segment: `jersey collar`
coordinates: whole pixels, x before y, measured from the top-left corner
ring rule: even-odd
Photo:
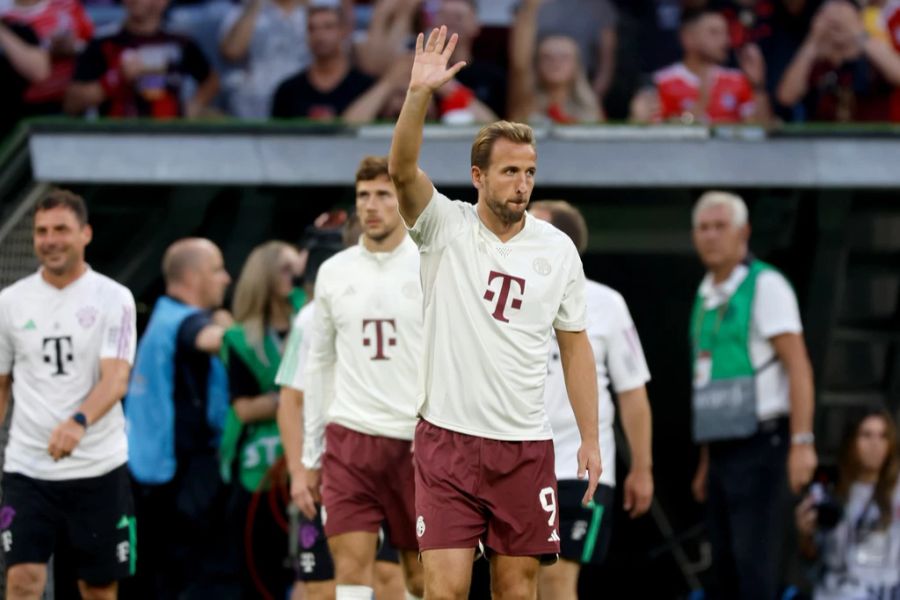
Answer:
[[[740,262],[733,270],[729,277],[723,282],[719,284],[713,284],[713,277],[711,273],[707,273],[701,283],[699,290],[699,294],[704,300],[704,305],[707,309],[714,308],[723,304],[732,296],[746,277],[749,272],[748,266]]]

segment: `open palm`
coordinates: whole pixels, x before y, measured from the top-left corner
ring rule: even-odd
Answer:
[[[417,36],[415,57],[410,80],[410,88],[424,88],[433,92],[455,77],[458,72],[465,66],[466,62],[460,62],[449,68],[447,66],[450,58],[458,42],[458,34],[453,34],[448,41],[446,26],[441,26],[440,29],[434,29],[430,34],[426,43],[422,32]]]

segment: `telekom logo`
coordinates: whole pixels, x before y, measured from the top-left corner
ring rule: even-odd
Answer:
[[[363,345],[367,347],[372,346],[372,338],[366,335],[366,331],[369,326],[373,324],[376,351],[371,360],[390,360],[384,353],[385,345],[393,347],[397,344],[397,339],[392,334],[396,334],[396,328],[395,319],[363,319],[363,333],[365,337],[363,339]],[[391,329],[391,333],[385,332],[385,325],[389,325]]]
[[[521,297],[510,299],[510,294],[513,283],[517,284],[519,289],[518,293],[523,296],[525,288],[525,279],[494,271],[489,272],[488,284],[489,288],[482,297],[491,303],[498,294],[490,288],[494,280],[499,278],[501,282],[499,293],[492,316],[496,319],[502,322],[509,322],[504,313],[508,302],[511,309],[517,310],[521,308],[522,301]]]

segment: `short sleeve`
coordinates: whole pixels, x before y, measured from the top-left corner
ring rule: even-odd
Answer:
[[[738,89],[738,97],[740,118],[745,119],[750,117],[755,113],[756,107],[754,93],[753,89],[747,77],[742,75],[740,78],[740,83]]]
[[[610,308],[609,322],[610,326],[607,339],[607,365],[610,378],[614,390],[618,393],[638,388],[650,380],[650,375],[637,331],[627,306],[621,297],[617,297],[615,302]]]
[[[567,263],[567,273],[564,293],[553,324],[554,329],[575,332],[584,330],[586,326],[586,286],[582,263],[576,249],[570,242]]]
[[[768,339],[784,333],[802,333],[802,327],[797,300],[794,291],[783,275],[775,271],[768,270],[759,274],[757,279],[753,310],[753,320],[756,330],[763,338]]]
[[[11,327],[9,326],[4,296],[0,294],[0,374],[5,375],[11,373],[15,355],[15,349],[11,335]]]
[[[409,228],[410,237],[415,242],[422,252],[430,252],[442,250],[460,231],[466,225],[466,211],[472,211],[472,207],[466,203],[459,201],[452,201],[434,188],[433,195],[413,226]]]
[[[87,43],[93,37],[94,31],[94,27],[90,17],[79,1],[72,4],[72,18],[74,22],[74,31],[77,39]]]
[[[283,358],[276,377],[276,385],[287,387],[300,391],[304,391],[304,374],[309,354],[311,336],[309,329],[315,312],[314,305],[310,303],[295,318],[288,340]]]
[[[122,287],[115,295],[111,294],[110,304],[105,307],[104,330],[100,353],[100,359],[118,359],[133,364],[136,345],[136,324],[135,303],[131,292]]]
[[[96,39],[90,41],[78,58],[76,64],[73,81],[80,82],[92,82],[100,79],[109,68],[101,47],[101,43]]]

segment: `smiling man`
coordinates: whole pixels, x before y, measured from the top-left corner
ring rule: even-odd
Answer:
[[[10,397],[10,384],[16,400],[3,468],[3,507],[0,511],[0,537],[7,563],[6,597],[12,599],[40,599],[46,582],[48,559],[65,544],[74,559],[81,596],[92,599],[115,599],[118,580],[133,573],[135,563],[133,502],[126,468],[127,448],[121,399],[125,393],[135,349],[135,304],[129,289],[90,269],[84,260],[85,248],[93,238],[83,198],[64,190],[54,190],[38,202],[34,218],[34,249],[42,268],[0,292],[0,420],[4,419]]]
[[[774,600],[778,586],[779,550],[782,542],[787,486],[796,494],[810,481],[817,463],[813,433],[813,382],[795,295],[788,281],[774,268],[750,255],[748,245],[750,232],[747,207],[739,196],[723,192],[707,192],[699,200],[693,211],[693,241],[698,254],[707,272],[697,292],[690,327],[694,369],[693,416],[694,440],[702,445],[701,460],[692,486],[697,501],[708,501],[708,527],[713,553],[713,569],[719,587],[710,590],[712,599]]]
[[[317,501],[322,503],[322,520],[333,560],[337,600],[371,600],[373,593],[373,576],[381,524],[386,521],[391,544],[399,550],[409,598],[422,597],[422,570],[417,558],[414,509],[414,479],[411,446],[416,420],[415,388],[422,335],[422,295],[419,280],[419,256],[399,218],[395,188],[388,175],[387,160],[382,157],[367,157],[361,163],[356,176],[356,209],[363,231],[359,244],[341,252],[324,262],[317,273],[314,293],[316,305],[305,375],[303,462],[306,472],[294,475],[306,480],[295,500],[307,518],[315,518]]]
[[[433,94],[456,75],[465,63],[446,67],[458,40],[443,27],[432,31],[427,41],[419,34],[409,88],[395,131],[390,156],[390,172],[397,189],[400,211],[421,254],[425,305],[424,347],[418,402],[419,421],[415,438],[417,535],[425,572],[426,597],[432,600],[468,597],[475,549],[482,541],[490,558],[493,597],[502,600],[536,598],[539,561],[553,562],[560,550],[559,517],[552,434],[542,398],[553,328],[556,332],[566,384],[580,434],[577,475],[590,478],[582,503],[592,500],[600,473],[597,376],[586,328],[585,278],[577,248],[562,231],[525,213],[535,182],[537,156],[533,130],[526,125],[499,121],[481,129],[471,152],[471,179],[478,192],[477,206],[449,199],[438,191],[418,165],[425,115]]]

